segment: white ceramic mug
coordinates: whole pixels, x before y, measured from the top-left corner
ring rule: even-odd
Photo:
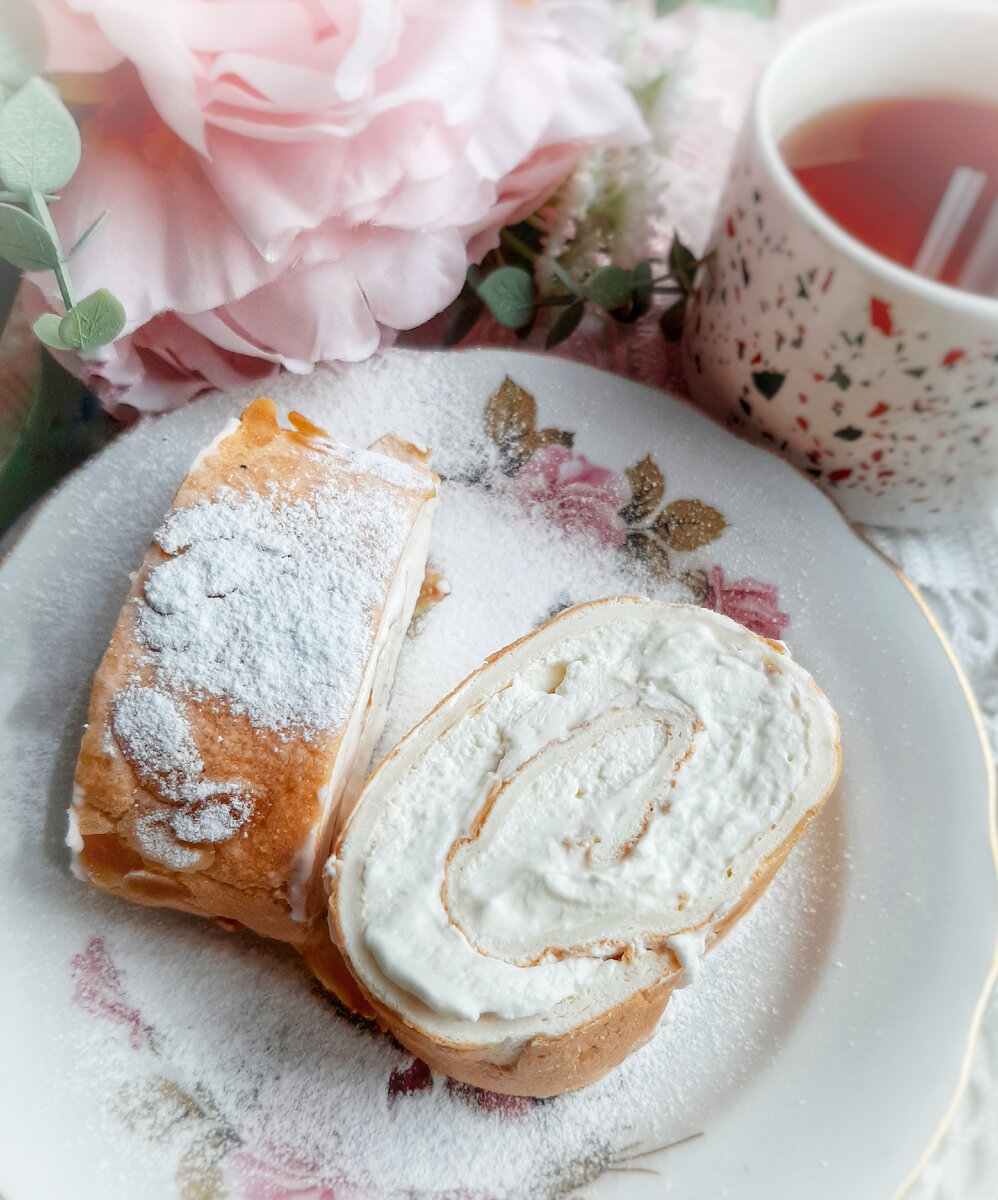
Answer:
[[[931,281],[877,254],[834,222],[800,186],[778,151],[784,135],[810,118],[841,104],[877,97],[944,95],[985,99],[998,104],[998,4],[991,0],[891,0],[845,10],[808,26],[786,44],[765,71],[753,101],[712,231],[713,272],[692,303],[684,330],[683,361],[692,397],[740,433],[778,449],[825,487],[852,520],[898,526],[924,526],[975,517],[998,500],[998,300]]]

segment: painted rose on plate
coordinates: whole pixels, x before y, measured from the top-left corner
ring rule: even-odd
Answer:
[[[591,463],[585,456],[574,454],[566,445],[550,444],[537,449],[518,470],[513,482],[513,492],[526,510],[540,513],[569,533],[591,536],[602,546],[619,547],[626,541],[627,527],[620,513],[630,498],[630,489],[625,479],[614,472]]]

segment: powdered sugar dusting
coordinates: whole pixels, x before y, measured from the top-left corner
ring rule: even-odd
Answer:
[[[334,456],[346,467],[352,471],[373,476],[402,489],[412,490],[422,488],[426,478],[419,469],[411,464],[387,454],[382,454],[375,451],[357,449],[328,441],[321,443],[327,448],[325,452]]]
[[[236,781],[211,781],[203,778],[204,764],[193,740],[188,722],[169,695],[154,687],[131,685],[116,692],[112,704],[112,732],[140,778],[165,803],[178,806],[176,811],[137,823],[136,834],[149,858],[172,866],[192,864],[183,850],[175,853],[168,844],[167,824],[179,841],[192,843],[224,841],[247,821],[253,809],[249,785]]]
[[[378,613],[376,608],[404,547],[410,524],[395,495],[360,483],[349,490],[320,485],[307,497],[289,502],[276,488],[267,496],[239,497],[230,489],[170,514],[155,538],[170,557],[150,574],[138,612],[139,635],[153,651],[159,683],[183,695],[220,697],[237,713],[246,713],[255,725],[275,730],[302,727],[307,733],[340,727],[346,720],[359,688]]]
[[[111,728],[115,736],[135,765],[140,778],[150,778],[157,784],[167,802],[183,804],[186,790],[202,771],[203,763],[194,743],[188,723],[169,696],[151,687],[130,686],[116,692],[113,700]]]
[[[138,817],[133,824],[133,833],[145,858],[177,870],[183,870],[197,865],[203,860],[203,853],[193,847],[181,845],[169,827],[169,818],[163,813],[157,812]]]

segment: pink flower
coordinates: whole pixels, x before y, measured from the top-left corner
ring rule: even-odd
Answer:
[[[536,1102],[533,1098],[508,1095],[497,1093],[454,1080],[448,1079],[448,1089],[474,1105],[480,1110],[487,1113],[498,1114],[505,1118],[520,1118],[530,1112]]]
[[[513,481],[513,491],[526,511],[539,513],[568,532],[589,535],[602,546],[619,547],[625,541],[627,533],[620,511],[631,499],[631,490],[625,478],[615,472],[599,467],[562,445],[550,444],[537,449],[519,469]]]
[[[149,1032],[138,1011],[129,1001],[117,969],[102,939],[94,936],[83,951],[74,956],[71,964],[74,981],[73,1002],[83,1011],[92,1016],[103,1018],[124,1026],[128,1030],[130,1046],[137,1050]]]
[[[710,569],[708,590],[703,602],[704,606],[733,619],[760,636],[775,639],[780,639],[790,619],[788,614],[780,610],[778,589],[774,586],[749,577],[726,583],[723,571],[718,565]]]
[[[337,1192],[330,1181],[324,1179],[316,1166],[286,1152],[273,1151],[262,1156],[245,1148],[234,1151],[225,1157],[223,1166],[225,1193],[239,1200],[338,1200]],[[346,1200],[341,1194],[339,1200]]]
[[[643,121],[602,46],[608,23],[608,0],[184,0],[37,0],[49,30],[49,70],[67,73],[67,98],[81,87],[80,73],[96,73],[82,99],[83,163],[53,211],[64,244],[70,245],[99,211],[111,211],[105,227],[74,259],[73,276],[79,294],[108,286],[124,303],[129,322],[121,339],[80,368],[107,397],[147,409],[170,408],[203,389],[258,377],[280,366],[303,373],[319,362],[362,360],[378,348],[385,331],[415,327],[445,307],[462,286],[466,266],[495,244],[500,227],[529,213],[558,186],[587,147],[631,144],[646,137]],[[47,273],[33,277],[50,308],[59,308],[53,277]]]
[[[411,1094],[415,1092],[431,1088],[433,1083],[432,1072],[429,1066],[418,1058],[414,1058],[407,1068],[400,1067],[393,1070],[389,1076],[387,1097],[388,1107],[391,1108],[398,1096]]]

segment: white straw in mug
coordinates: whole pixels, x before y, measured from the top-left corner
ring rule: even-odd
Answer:
[[[913,265],[913,271],[930,278],[938,278],[944,269],[952,251],[987,182],[987,174],[968,167],[958,167],[952,176]]]
[[[957,286],[965,290],[977,292],[981,294],[998,296],[998,198],[996,198],[981,230],[957,280]]]

